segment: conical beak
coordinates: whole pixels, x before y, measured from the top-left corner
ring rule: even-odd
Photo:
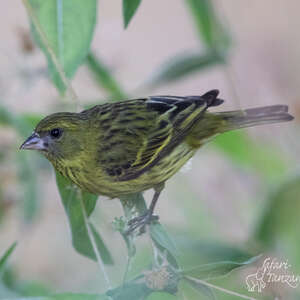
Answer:
[[[37,150],[46,150],[43,139],[36,133],[35,132],[20,146],[19,150],[20,149]]]

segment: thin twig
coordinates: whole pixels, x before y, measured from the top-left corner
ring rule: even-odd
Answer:
[[[128,274],[132,267],[132,260],[133,256],[128,252],[130,251],[127,244],[127,260],[124,274],[123,275],[122,284],[124,285],[126,282]],[[127,203],[128,199],[126,197],[126,200],[122,200],[120,197],[120,201],[122,208],[123,209],[126,223],[132,218],[132,208],[130,208],[124,203]],[[130,239],[134,239],[134,237],[133,236],[129,236],[127,237],[122,234],[121,234],[124,240],[127,238],[129,243],[130,243]]]
[[[129,274],[130,269],[131,271],[132,263],[132,258],[134,257],[127,255],[127,261],[124,274],[123,275],[122,284],[124,285],[126,283],[128,274]]]
[[[67,92],[70,96],[71,100],[73,100],[79,107],[79,100],[70,82],[66,76],[64,71],[61,65],[46,36],[37,17],[36,16],[32,7],[28,0],[22,0],[24,5],[31,20],[41,40],[41,41],[47,50],[54,65],[60,77],[60,78],[67,89]]]
[[[96,242],[89,223],[85,207],[83,201],[82,196],[80,196],[80,202],[83,214],[84,220],[85,225],[88,233],[89,238],[91,242],[97,261],[98,264],[102,273],[103,273],[106,283],[109,289],[112,287],[108,276],[103,262],[97,247]]]
[[[153,255],[154,259],[155,267],[158,267],[159,265],[159,252],[153,240],[152,239],[150,232],[150,226],[147,226],[147,235],[150,241],[151,247],[152,247]]]
[[[212,284],[202,280],[189,276],[185,276],[185,278],[189,280],[209,287],[223,292],[231,295],[245,299],[252,300],[258,300],[255,298],[251,297],[232,291],[226,289]]]

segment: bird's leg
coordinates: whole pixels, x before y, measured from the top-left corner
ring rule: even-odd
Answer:
[[[154,209],[161,192],[164,186],[163,184],[155,188],[155,192],[150,205],[149,207],[144,214],[141,215],[132,219],[128,222],[129,227],[127,231],[126,230],[126,234],[130,234],[131,233],[138,228],[140,228],[139,233],[141,234],[145,232],[145,226],[153,221],[158,220],[159,216],[153,215]]]

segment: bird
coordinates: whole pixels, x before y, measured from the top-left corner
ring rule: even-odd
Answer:
[[[223,112],[211,112],[209,109],[220,105],[225,101],[218,97],[219,91],[215,89],[200,96],[175,96],[161,95],[98,105],[78,113],[70,112],[59,112],[47,116],[38,123],[33,132],[20,147],[20,149],[36,150],[46,157],[57,171],[69,179],[82,190],[99,195],[104,195],[110,198],[118,198],[154,188],[154,193],[151,204],[145,213],[132,219],[128,223],[128,234],[139,228],[141,232],[145,231],[145,226],[158,218],[154,213],[154,208],[167,180],[182,168],[195,154],[200,147],[218,135],[232,130],[259,125],[290,121],[294,118],[289,114],[287,105],[275,105]]]

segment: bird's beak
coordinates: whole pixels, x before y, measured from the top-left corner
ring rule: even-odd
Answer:
[[[37,133],[33,132],[33,134],[25,140],[25,141],[20,147],[20,149],[37,150],[46,150],[46,148],[43,140]]]

